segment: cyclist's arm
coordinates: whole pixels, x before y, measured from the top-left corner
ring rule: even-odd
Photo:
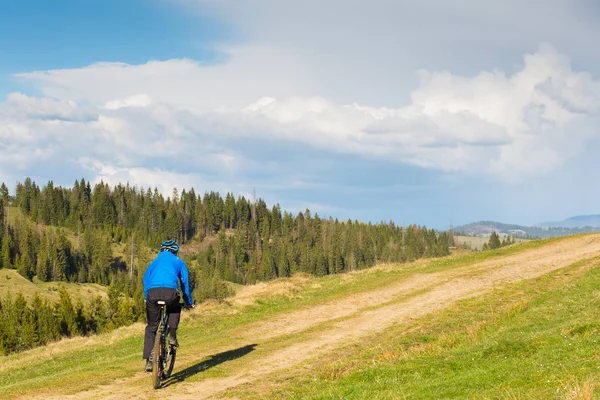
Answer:
[[[150,272],[152,268],[152,263],[150,263],[150,264],[146,270],[143,280],[144,296],[144,300],[147,300],[148,293],[149,289],[150,281],[150,277],[151,273]]]
[[[180,278],[182,287],[183,297],[184,302],[186,306],[192,306],[192,297],[189,284],[188,271],[187,267],[185,262],[181,261]]]

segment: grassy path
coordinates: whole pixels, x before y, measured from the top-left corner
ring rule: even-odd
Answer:
[[[180,333],[181,348],[174,376],[160,392],[150,389],[149,377],[139,372],[142,366],[140,356],[142,325],[137,325],[100,337],[74,339],[0,360],[0,394],[7,397],[40,398],[218,398],[237,390],[237,396],[243,396],[241,389],[252,387],[257,381],[269,393],[268,381],[277,381],[276,377],[303,375],[303,365],[313,365],[319,358],[394,327],[408,326],[414,321],[440,312],[459,301],[481,295],[509,284],[538,277],[582,260],[600,256],[600,235],[585,235],[520,245],[494,253],[461,256],[406,265],[384,266],[367,271],[319,279],[297,278],[263,285],[263,290],[253,294],[255,301],[246,306],[248,296],[242,292],[227,305],[207,307],[185,316]],[[271,292],[280,292],[282,296],[268,297]],[[256,390],[251,390],[249,396],[256,396]]]

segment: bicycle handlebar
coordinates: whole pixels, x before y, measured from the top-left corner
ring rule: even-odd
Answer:
[[[189,305],[185,305],[185,303],[180,303],[181,308],[192,309],[196,307],[196,299],[195,301],[194,299],[193,304]]]

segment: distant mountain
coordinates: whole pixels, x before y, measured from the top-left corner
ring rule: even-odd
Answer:
[[[494,231],[501,234],[524,238],[544,238],[570,235],[587,232],[600,232],[600,222],[595,226],[574,227],[562,226],[542,226],[542,223],[538,226],[526,226],[514,224],[509,224],[493,221],[478,221],[464,225],[455,227],[452,230],[457,233],[463,233],[468,235],[483,236],[488,236]]]
[[[576,228],[593,227],[597,228],[600,227],[600,214],[593,215],[584,215],[576,216],[557,222],[547,222],[538,224],[535,226],[544,227],[553,227]]]

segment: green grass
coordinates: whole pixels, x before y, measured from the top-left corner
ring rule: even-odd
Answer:
[[[482,259],[469,254],[455,257],[456,261],[441,260],[420,261],[416,270],[413,264],[398,265],[392,268],[367,270],[362,272],[301,280],[293,278],[281,279],[280,283],[288,281],[294,284],[287,295],[273,297],[267,295],[245,307],[233,306],[226,303],[215,306],[204,312],[195,314],[193,319],[184,314],[180,330],[180,341],[186,344],[194,354],[214,354],[213,349],[226,346],[250,324],[269,317],[327,302],[393,284],[403,277],[415,272],[437,271],[441,269],[462,265],[461,260],[467,262]],[[139,326],[97,336],[89,346],[76,345],[87,339],[80,338],[53,353],[53,345],[42,348],[0,358],[0,370],[6,369],[0,376],[0,395],[11,396],[37,392],[51,386],[53,392],[66,393],[82,390],[134,374],[140,370],[143,327]],[[138,329],[134,337],[115,341],[113,345],[103,344],[128,329]],[[224,373],[224,367],[210,369],[210,376]],[[110,369],[115,361],[119,363],[118,368]],[[48,373],[49,369],[61,372],[52,374]],[[115,360],[116,353],[122,358]]]
[[[444,258],[369,270],[348,274],[305,279],[283,279],[273,284],[289,282],[290,289],[286,295],[276,296],[265,295],[249,305],[241,306],[223,303],[192,314],[184,314],[179,332],[182,349],[179,367],[208,360],[210,356],[233,346],[245,346],[252,343],[240,342],[246,330],[255,322],[279,315],[391,285],[415,273],[430,273],[465,267],[484,260],[531,249],[564,239],[556,238],[540,241],[523,243],[491,252],[459,254]],[[140,372],[142,367],[141,352],[143,337],[143,324],[139,324],[90,338],[79,338],[0,358],[0,397],[24,396],[46,393],[55,395],[71,393],[110,383],[121,378],[131,378]],[[265,354],[325,328],[323,324],[301,333],[262,342],[258,348],[239,360],[217,365],[202,373],[189,377],[186,382],[225,375],[243,363],[260,359]],[[329,399],[328,393],[344,393],[349,390],[350,395],[359,398],[375,387],[362,386],[361,379],[336,373],[334,380],[324,379],[318,374],[308,386],[310,390],[304,398],[312,398],[310,394]],[[448,325],[446,333],[435,331],[445,325],[432,318],[430,322],[433,331],[414,332],[415,337],[391,331],[386,333],[385,342],[393,346],[430,346],[440,340],[439,335],[453,336],[453,327]],[[376,365],[380,370],[369,370],[374,381],[396,376],[393,365]],[[412,369],[402,372],[403,380],[415,372],[424,376],[434,373],[426,361],[425,368],[412,363]],[[359,362],[364,354],[375,358],[377,343],[372,343],[368,352],[361,355],[352,354],[348,359]],[[306,383],[301,381],[295,389],[293,384],[287,393],[302,397]],[[143,375],[131,383],[143,390],[148,387],[147,377]],[[479,309],[472,305],[472,315],[463,319],[465,325],[468,318],[480,318]],[[589,332],[594,327],[581,327],[581,332]],[[342,370],[352,371],[341,361],[343,365]],[[393,341],[401,337],[400,342]]]
[[[533,280],[516,284],[476,299],[465,300],[448,310],[422,319],[410,328],[392,329],[366,341],[358,352],[349,349],[334,356],[327,362],[321,359],[316,373],[303,378],[297,378],[271,395],[275,398],[310,399],[423,399],[466,398],[477,399],[500,398],[530,399],[571,398],[598,398],[599,393],[593,389],[600,384],[600,259],[579,262],[558,272]],[[582,272],[582,266],[594,266]]]

